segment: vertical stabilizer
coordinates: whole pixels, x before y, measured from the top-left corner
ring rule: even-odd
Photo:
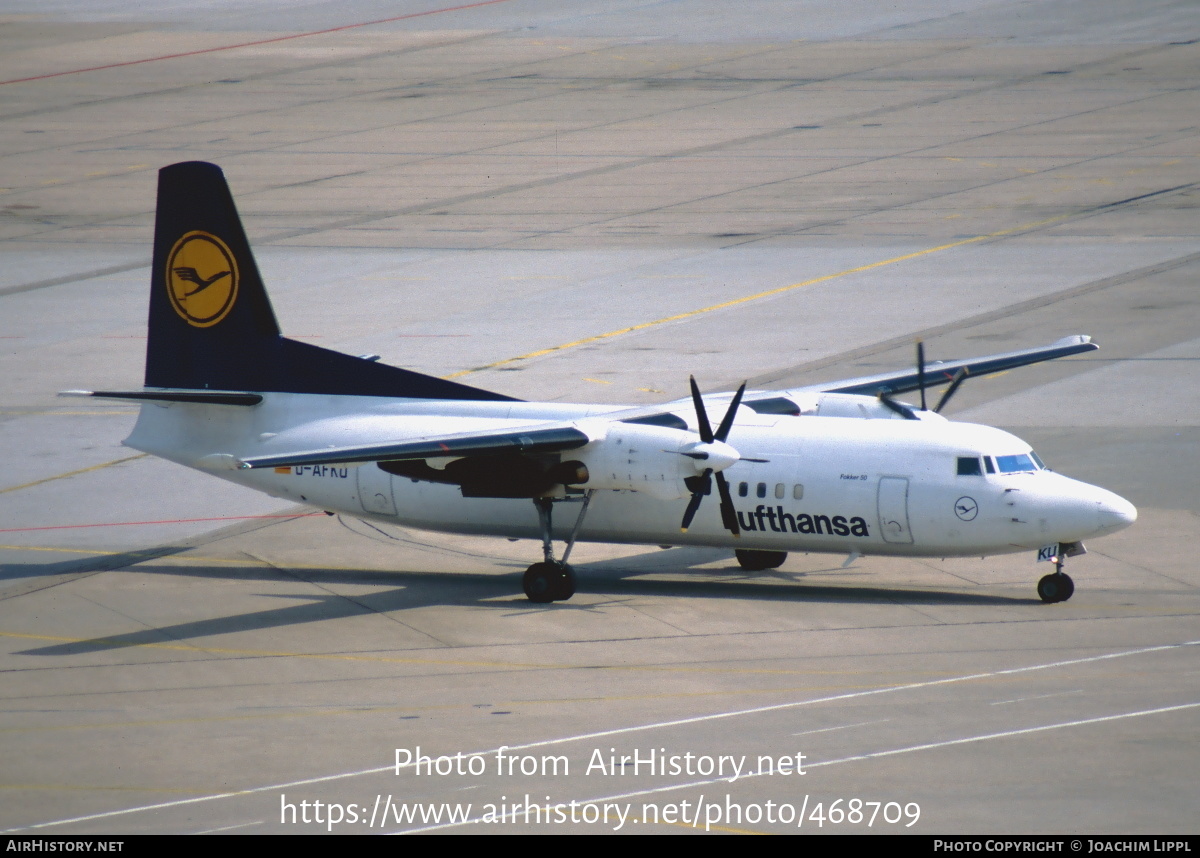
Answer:
[[[282,337],[222,170],[209,162],[184,162],[160,169],[151,288],[145,385],[149,387],[237,391],[311,393],[443,399],[510,400],[505,396],[291,340]]]
[[[263,389],[262,369],[267,352],[281,335],[222,171],[211,163],[189,162],[167,166],[160,171],[152,275],[145,385],[157,387],[232,389]]]

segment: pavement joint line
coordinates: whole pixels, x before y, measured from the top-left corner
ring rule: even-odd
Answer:
[[[104,644],[110,649],[131,648],[184,651],[216,655],[227,655],[266,658],[292,658],[408,664],[435,666],[454,666],[511,669],[546,670],[574,669],[584,666],[599,670],[664,672],[669,673],[722,673],[793,676],[846,676],[848,672],[841,670],[783,670],[763,668],[749,668],[733,665],[724,668],[692,667],[687,665],[655,664],[583,665],[567,663],[462,660],[406,657],[344,653],[312,653],[212,647],[198,645],[155,643],[126,643],[97,638],[80,638],[55,635],[0,631],[0,637],[24,640],[52,641],[69,644],[81,643]],[[523,699],[510,701],[514,704],[539,704],[563,702],[560,698],[547,699]],[[643,699],[641,695],[632,698],[621,696],[588,697],[579,699],[591,700]],[[877,671],[865,670],[849,672],[870,674]]]
[[[1130,282],[1174,270],[1200,261],[1200,251],[1138,268],[1041,296],[945,324],[931,327],[839,354],[833,358],[825,358],[775,370],[748,380],[751,387],[768,387],[789,375],[813,373],[835,365],[849,363],[886,352],[894,348],[911,345],[915,339],[931,340],[949,332],[973,328],[983,324]],[[1089,357],[1067,358],[1068,362],[1086,363],[1107,362],[1113,363],[1144,359],[1124,357],[1111,358]],[[1000,373],[977,379],[977,383],[989,381],[1007,373]]]
[[[299,711],[258,712],[249,714],[135,720],[120,722],[0,727],[0,735],[26,733],[48,733],[87,730],[93,731],[114,729],[121,730],[170,725],[238,722],[293,718],[334,717],[390,712],[411,713],[417,712],[430,713],[461,710],[461,704],[448,704],[426,706],[347,706],[337,707],[321,706]],[[789,694],[838,690],[875,688],[879,686],[843,685],[829,688],[809,687],[728,689],[719,691],[666,693],[639,695],[618,695],[605,697],[568,698],[553,700],[518,700],[501,702],[496,706],[568,706],[573,704],[609,701],[692,700],[704,698],[772,694]]]
[[[503,747],[509,753],[656,729],[742,717],[888,693],[921,689],[968,682],[1000,676],[1029,673],[1173,650],[1200,645],[1200,639],[1183,642],[1144,647],[1070,659],[873,689],[783,703],[591,732]],[[396,771],[396,765],[386,765],[354,771],[314,777],[192,798],[78,816],[7,829],[0,833],[12,833],[35,830],[132,814],[289,789],[351,778]],[[1194,704],[1103,717],[1107,720],[1198,706]],[[493,748],[474,752],[464,752],[466,756],[495,754],[499,749]],[[673,785],[660,790],[677,789],[688,785]]]
[[[75,283],[122,273],[126,273],[142,268],[149,268],[152,264],[150,259],[133,263],[124,263],[103,268],[45,279],[29,283],[0,287],[0,296],[13,295],[49,287]]]
[[[123,792],[166,793],[199,793],[203,791],[198,788],[149,787],[73,784],[41,784],[37,783],[27,784],[13,783],[11,784],[0,784],[0,790],[41,790],[46,791]]]
[[[101,551],[89,549],[76,550],[67,548],[33,547],[24,550],[60,551],[86,554],[90,556],[77,561],[68,561],[57,565],[64,571],[39,577],[20,579],[17,584],[0,590],[0,601],[23,596],[107,571],[129,568],[150,560],[164,558],[229,538],[284,523],[287,519],[277,520],[250,519],[241,521],[172,543],[129,551]],[[311,508],[294,507],[297,517],[307,514]],[[17,550],[23,550],[21,546],[5,546]]]
[[[10,533],[55,530],[131,526],[145,526],[223,521],[240,521],[252,519],[287,519],[322,516],[325,512],[316,511],[307,513],[289,514],[273,514],[205,517],[156,520],[58,525],[0,529],[0,533]],[[82,472],[73,472],[44,480],[47,481]],[[20,486],[5,491],[15,490],[24,486]]]
[[[166,60],[190,57],[243,48],[254,47],[333,33],[449,12],[460,11],[503,3],[509,0],[479,0],[476,2],[411,13],[375,20],[344,25],[313,31],[303,32],[234,44],[107,64],[0,81],[0,86],[110,69],[119,68]]]
[[[67,644],[84,643],[103,645],[108,649],[132,648],[189,652],[197,654],[220,655],[265,658],[301,658],[319,660],[348,661],[485,668],[560,669],[569,665],[505,662],[442,660],[423,658],[411,658],[341,653],[310,653],[211,647],[193,644],[141,643],[127,643],[100,638],[86,639],[60,636],[0,631],[0,637],[17,639],[55,641]]]
[[[112,273],[125,272],[149,266],[150,260],[133,264],[120,265],[107,269],[64,278],[56,278],[35,283],[8,287],[0,287],[0,296],[7,294],[15,293],[87,279]],[[508,193],[518,190],[526,189],[544,184],[543,180],[528,182],[502,189],[492,189],[486,192],[469,194],[463,197],[446,200],[441,200],[409,207],[381,216],[385,218],[407,213],[413,213],[431,208],[441,207],[479,198],[489,198],[498,193]],[[1099,213],[1115,207],[1172,192],[1192,187],[1192,183],[1171,188],[1149,192],[1132,197],[1108,203],[1096,205],[1075,213],[1084,216],[1090,214]],[[316,229],[305,229],[297,231],[286,231],[273,237],[272,240],[279,241],[298,236],[334,229],[344,229],[379,219],[381,215],[373,215],[365,220],[359,219],[340,223],[328,224]],[[561,176],[553,180],[557,182],[565,179],[578,178],[598,172],[607,172],[612,169],[625,169],[631,164],[624,164],[592,169],[573,176]],[[765,139],[796,130],[796,128],[783,129],[754,136],[741,141],[743,143],[761,138]],[[1113,61],[1110,57],[1080,65],[1076,70]],[[463,8],[472,8],[472,6],[465,6],[405,16],[399,18],[414,17],[444,11],[450,11]],[[382,23],[386,21],[376,21],[336,28],[334,30],[345,29],[377,23]],[[1148,48],[1142,51],[1135,51],[1126,58],[1136,56],[1149,50],[1158,50],[1160,46],[1156,46],[1152,49]],[[689,150],[692,154],[712,148],[711,146],[703,146],[696,150]],[[877,111],[869,111],[858,116],[859,119],[875,114]],[[679,157],[690,152],[672,153],[671,157]],[[295,35],[286,38],[297,38],[304,35],[312,35],[317,33]],[[652,161],[661,160],[659,155],[647,160]],[[638,159],[634,164],[640,163],[648,159]],[[489,0],[489,2],[505,2],[505,0]],[[941,101],[941,97],[936,97],[933,102]],[[979,91],[985,91],[993,87],[989,86]],[[466,370],[463,374],[471,372],[478,370]],[[726,141],[722,146],[729,145],[730,141]],[[487,5],[486,2],[472,5]],[[291,185],[284,185],[283,187],[291,187]]]
[[[670,323],[780,295],[799,289],[945,251],[1038,228],[1079,216],[1084,212],[1073,211],[1051,217],[947,243],[828,274],[704,307],[618,329],[452,373],[443,378],[452,379],[526,360],[532,359]]]

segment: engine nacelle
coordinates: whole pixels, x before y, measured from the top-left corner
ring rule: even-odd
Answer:
[[[737,460],[737,453],[723,443],[703,444],[694,432],[642,424],[615,423],[608,426],[605,436],[578,451],[573,457],[587,466],[587,481],[576,485],[583,488],[642,491],[658,499],[669,500],[690,496],[691,492],[683,480],[702,473],[708,467],[720,470]]]
[[[906,419],[903,415],[888,407],[879,397],[857,394],[821,393],[818,400],[817,416],[868,419]],[[908,406],[913,419],[929,421],[945,421],[942,416],[931,410],[921,410],[919,406]]]

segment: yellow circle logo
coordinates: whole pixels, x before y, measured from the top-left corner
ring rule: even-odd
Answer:
[[[222,239],[205,232],[193,231],[186,234],[176,242],[168,257],[166,269],[166,281],[168,294],[175,311],[191,325],[198,327],[208,327],[217,324],[230,312],[237,298],[239,280],[236,262],[232,253]]]

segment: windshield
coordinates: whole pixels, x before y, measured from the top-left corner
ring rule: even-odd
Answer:
[[[1008,473],[1031,472],[1040,470],[1040,459],[1036,461],[1033,453],[995,457],[997,467],[1000,473],[1008,474]]]

